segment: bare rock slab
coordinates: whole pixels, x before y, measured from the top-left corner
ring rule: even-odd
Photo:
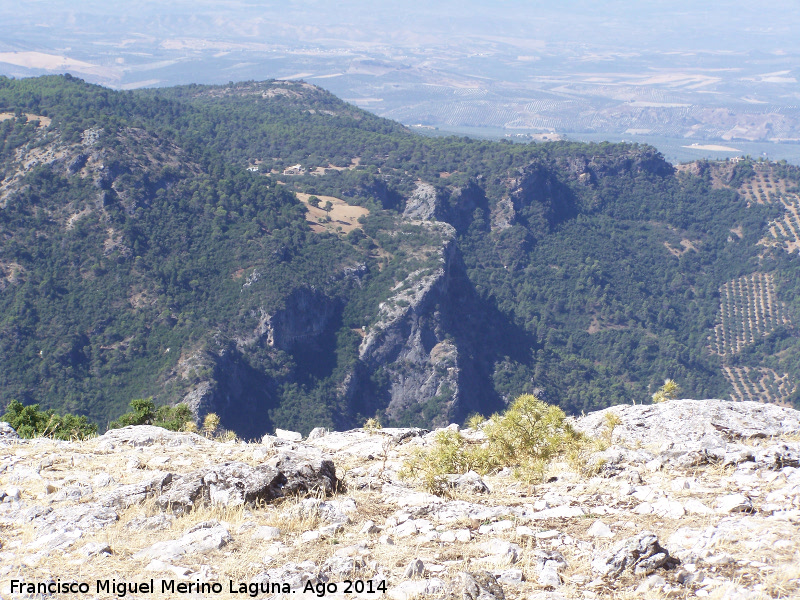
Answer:
[[[183,556],[207,552],[221,548],[231,541],[231,537],[227,529],[222,525],[214,521],[197,524],[180,538],[176,540],[157,542],[150,547],[134,554],[134,559],[147,560],[161,560],[171,561]]]
[[[19,441],[19,436],[10,424],[6,422],[0,422],[0,442],[10,443]]]
[[[231,462],[201,469],[175,479],[169,489],[158,497],[157,504],[163,509],[169,509],[178,514],[190,511],[196,504],[234,506],[272,500],[288,495],[307,493],[319,493],[330,494],[336,489],[338,482],[333,461],[319,458],[306,458],[295,455],[281,455],[268,463],[253,467],[245,463]]]
[[[97,449],[107,451],[126,446],[137,447],[146,447],[158,444],[169,447],[210,445],[214,443],[203,437],[193,433],[171,431],[160,427],[149,425],[132,425],[123,428],[110,430],[97,439]]]
[[[606,413],[612,412],[622,421],[613,431],[613,443],[624,442],[632,446],[639,444],[677,445],[689,449],[704,449],[725,448],[727,443],[762,438],[771,438],[795,432],[800,428],[800,412],[780,406],[755,402],[735,402],[720,400],[671,400],[657,404],[628,406],[622,405],[591,413],[576,420],[577,428],[596,437],[602,435],[606,422]]]

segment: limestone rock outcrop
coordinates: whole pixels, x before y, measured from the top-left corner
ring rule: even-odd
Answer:
[[[268,436],[261,442],[220,441],[149,427],[129,427],[83,442],[14,439],[0,443],[0,594],[9,594],[10,580],[49,581],[57,564],[61,581],[79,580],[90,570],[94,579],[125,578],[126,582],[183,581],[241,585],[262,595],[314,600],[317,591],[302,593],[308,584],[342,587],[356,578],[392,599],[501,600],[517,596],[540,600],[630,597],[790,598],[800,584],[796,564],[800,518],[800,467],[792,463],[800,448],[797,411],[754,404],[675,400],[652,406],[619,406],[575,420],[576,426],[599,440],[580,465],[561,457],[550,463],[541,482],[513,478],[513,465],[498,472],[450,477],[464,485],[445,489],[447,496],[435,496],[417,487],[405,468],[407,458],[434,445],[438,431],[411,428],[316,432],[308,440],[294,435]],[[482,442],[478,431],[460,430],[473,444]],[[620,421],[610,433],[607,411],[614,411]],[[707,462],[684,459],[705,448]],[[286,583],[289,593],[268,586]]]

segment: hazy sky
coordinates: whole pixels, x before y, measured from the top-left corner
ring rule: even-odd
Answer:
[[[192,36],[213,34],[219,38],[266,39],[277,30],[292,27],[296,40],[306,42],[322,39],[325,43],[334,43],[336,39],[373,43],[436,44],[457,36],[506,37],[541,40],[549,44],[580,43],[633,50],[796,51],[800,46],[800,11],[796,0],[774,0],[769,2],[660,0],[648,1],[614,0],[610,1],[568,0],[557,3],[525,0],[477,1],[380,1],[347,0],[339,2],[317,0],[256,2],[244,0],[137,0],[29,0],[23,3],[1,0],[0,13],[6,26],[21,21],[52,29],[55,37],[67,31],[89,37],[116,29],[143,34]],[[16,28],[5,26],[0,41],[18,38]]]

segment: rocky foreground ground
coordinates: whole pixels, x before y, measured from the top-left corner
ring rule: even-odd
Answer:
[[[593,598],[800,598],[800,412],[767,404],[676,400],[650,406],[618,406],[577,419],[576,427],[611,444],[587,458],[591,478],[573,471],[567,463],[551,463],[545,483],[531,485],[515,479],[509,469],[482,478],[473,473],[453,478],[449,497],[431,496],[398,476],[405,459],[417,448],[433,445],[435,433],[417,429],[356,430],[337,433],[315,430],[305,441],[287,431],[259,443],[221,442],[147,426],[122,428],[85,442],[18,439],[11,428],[0,429],[0,595],[4,598],[155,598],[380,597],[384,593],[394,600],[425,596],[471,600]],[[608,411],[619,416],[619,424],[610,433]]]

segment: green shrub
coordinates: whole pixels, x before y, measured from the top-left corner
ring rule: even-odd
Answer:
[[[482,471],[483,461],[479,459],[480,452],[477,447],[470,447],[466,440],[459,432],[451,430],[444,430],[437,433],[433,447],[426,450],[418,450],[403,466],[399,476],[404,478],[417,480],[426,491],[439,495],[447,495],[449,491],[448,475],[458,473],[464,473],[470,470]]]
[[[621,418],[615,413],[611,412],[606,412],[604,416],[604,428],[600,440],[601,445],[607,447],[613,444],[613,433],[617,426],[621,424],[622,422]]]
[[[466,423],[467,427],[473,429],[479,429],[486,420],[484,416],[478,413],[474,413],[467,418]]]
[[[0,419],[10,424],[22,438],[47,437],[62,440],[82,440],[97,434],[97,425],[89,422],[85,416],[79,416],[71,414],[59,415],[53,410],[40,410],[38,404],[26,406],[16,400],[12,400],[8,405],[5,413]]]
[[[213,438],[220,426],[221,419],[217,414],[213,413],[208,413],[205,417],[203,423],[203,431],[207,438]]]
[[[676,398],[680,392],[680,388],[674,380],[670,379],[666,379],[663,386],[658,391],[652,395],[652,402],[657,403]]]
[[[372,433],[378,430],[382,429],[382,425],[380,421],[377,417],[371,417],[366,420],[362,426],[363,430],[367,432]]]
[[[175,431],[187,430],[187,424],[193,421],[193,416],[188,406],[182,403],[175,406],[164,405],[156,408],[153,398],[131,400],[130,404],[131,412],[126,413],[109,424],[109,429],[119,428],[131,425],[152,425]]]
[[[541,479],[548,462],[558,456],[570,457],[577,455],[585,440],[567,421],[565,413],[558,407],[545,403],[532,394],[525,394],[518,397],[503,414],[496,414],[486,421],[472,418],[471,423],[478,425],[485,435],[485,439],[477,443],[469,441],[457,431],[448,430],[440,431],[430,449],[417,451],[406,463],[401,473],[404,477],[418,480],[430,493],[445,494],[449,488],[446,476],[473,470],[483,474],[505,467],[513,467],[517,475],[528,480]]]
[[[570,449],[582,438],[567,421],[564,411],[559,407],[545,403],[532,394],[523,394],[517,398],[504,414],[492,416],[482,428],[489,441],[491,468],[496,468],[517,463],[527,469],[535,468]]]

